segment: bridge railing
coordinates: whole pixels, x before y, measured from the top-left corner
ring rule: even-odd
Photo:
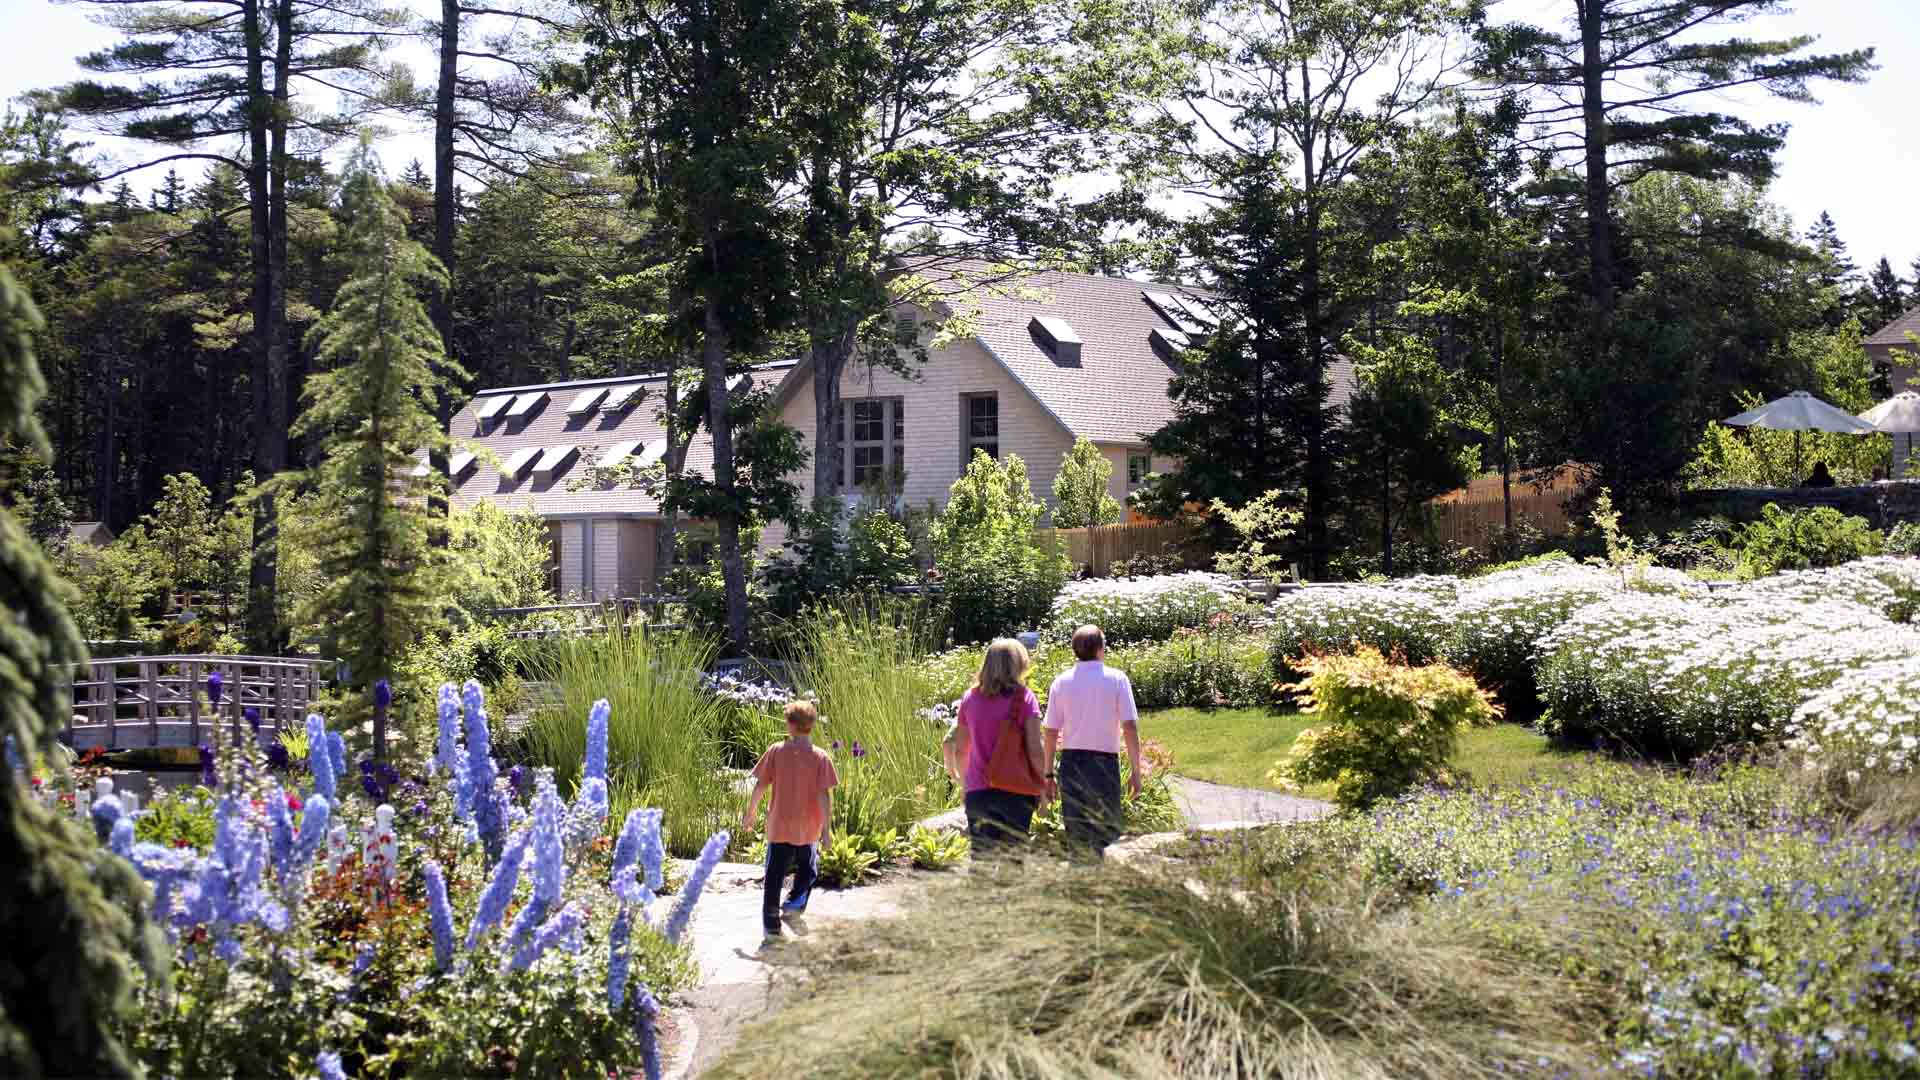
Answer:
[[[66,731],[67,741],[75,750],[194,746],[213,738],[215,725],[227,725],[235,738],[248,730],[243,718],[247,709],[257,709],[263,735],[301,725],[322,690],[332,661],[299,658],[192,654],[165,656],[133,656],[95,659],[74,669],[71,716]],[[223,701],[216,711],[206,697],[207,677],[217,670],[223,678]]]

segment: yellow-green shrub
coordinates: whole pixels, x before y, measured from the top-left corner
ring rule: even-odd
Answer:
[[[1287,755],[1269,774],[1269,780],[1284,787],[1328,781],[1336,784],[1335,798],[1344,807],[1359,808],[1441,778],[1464,727],[1493,723],[1501,710],[1469,676],[1440,662],[1416,667],[1393,663],[1372,646],[1361,646],[1351,655],[1306,655],[1289,663],[1306,678],[1289,688],[1302,694],[1300,711],[1323,718],[1326,724],[1301,732]]]

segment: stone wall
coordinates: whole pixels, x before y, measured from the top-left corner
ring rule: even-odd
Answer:
[[[1681,505],[1700,514],[1722,514],[1739,522],[1757,520],[1767,502],[1777,503],[1784,509],[1826,506],[1836,508],[1847,514],[1865,518],[1876,527],[1883,529],[1901,521],[1920,521],[1920,480],[1900,480],[1853,486],[1822,488],[1748,488],[1695,490],[1681,493]]]

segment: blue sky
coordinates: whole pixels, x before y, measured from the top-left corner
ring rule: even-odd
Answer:
[[[1920,0],[1811,0],[1791,14],[1763,17],[1738,30],[1743,37],[1773,37],[1805,32],[1819,36],[1815,50],[1836,52],[1866,46],[1876,47],[1879,69],[1866,85],[1821,87],[1817,106],[1793,104],[1758,95],[1731,96],[1709,106],[1759,123],[1786,122],[1792,127],[1770,195],[1803,230],[1823,209],[1833,215],[1854,259],[1863,271],[1884,255],[1904,277],[1920,251],[1920,94]],[[71,79],[79,75],[73,57],[112,42],[114,35],[88,21],[88,5],[44,0],[0,0],[13,46],[0,76],[0,98]],[[389,171],[397,172],[413,157],[430,157],[430,140],[419,132],[398,132],[381,147]],[[1571,5],[1569,0],[1498,0],[1495,18],[1543,21]],[[398,56],[422,67],[429,58],[424,50],[406,50]],[[135,176],[136,188],[149,183]]]

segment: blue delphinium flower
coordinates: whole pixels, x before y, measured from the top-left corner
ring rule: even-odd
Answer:
[[[628,813],[615,845],[612,868],[613,888],[622,903],[644,906],[651,901],[653,892],[661,883],[658,876],[664,853],[659,834],[661,811],[654,809],[635,809]]]
[[[320,851],[325,845],[330,822],[330,800],[317,793],[305,800],[298,836],[290,863],[290,878],[302,878]]]
[[[336,782],[347,775],[347,759],[343,734],[339,732],[328,732],[326,744]]]
[[[450,969],[453,961],[454,945],[452,918],[443,872],[437,862],[428,859],[421,870],[425,884],[434,946],[436,972],[443,973]]]
[[[352,976],[357,977],[363,974],[372,964],[378,953],[374,942],[367,942],[362,944],[357,952],[351,971]]]
[[[435,753],[427,766],[429,777],[443,771],[451,778],[457,777],[458,744],[459,696],[452,682],[442,683],[439,689],[437,701],[437,737]]]
[[[216,768],[216,755],[210,743],[203,742],[198,745],[199,769],[199,781],[201,785],[210,789],[216,787],[218,783]]]
[[[295,834],[286,793],[276,785],[269,789],[266,798],[266,811],[269,828],[270,853],[276,874],[283,883],[291,881],[294,855]]]
[[[657,1031],[658,1003],[647,987],[638,988],[635,996],[636,1008],[635,1023],[640,1040],[643,1070],[647,1080],[660,1080],[662,1074]]]
[[[291,765],[290,755],[284,743],[277,737],[266,747],[265,754],[269,768],[275,771],[287,771]]]
[[[135,827],[131,816],[122,816],[113,824],[108,843],[109,849],[122,857],[130,857],[135,841]]]
[[[107,843],[116,822],[124,815],[124,808],[118,796],[109,794],[96,799],[91,803],[90,816],[99,842]]]
[[[306,722],[308,745],[308,764],[314,778],[314,790],[331,801],[336,797],[336,785],[337,777],[328,748],[327,732],[323,718],[316,713],[308,716]]]
[[[508,843],[479,901],[464,947],[471,951],[483,934],[502,920],[519,878],[520,866],[529,836],[525,831],[515,834]]]
[[[551,775],[543,770],[537,782],[537,791],[534,802],[531,838],[534,860],[531,870],[534,897],[551,903],[558,901],[564,886],[565,874],[563,839],[563,823],[565,808],[555,788]]]
[[[729,833],[723,830],[712,835],[705,844],[675,902],[665,926],[665,936],[670,943],[678,943],[687,928],[693,911],[715,867],[723,856],[730,838]]]
[[[322,1051],[316,1058],[315,1067],[321,1080],[346,1080],[340,1056],[336,1051]]]
[[[261,717],[259,709],[254,707],[248,707],[243,710],[243,717],[250,727],[253,734],[259,736],[261,729]]]
[[[588,777],[583,782],[567,815],[565,844],[569,850],[592,843],[602,833],[609,809],[609,800],[605,780],[595,777]]]
[[[206,681],[206,691],[210,704],[217,709],[223,701],[224,679],[222,673],[216,670],[208,674]]]
[[[609,949],[607,987],[610,1010],[618,1010],[624,1002],[625,990],[629,970],[631,922],[630,914],[623,906],[612,926],[608,937]]]
[[[389,681],[385,679],[380,679],[375,682],[372,690],[374,703],[377,709],[385,710],[390,707],[393,695]]]
[[[566,905],[543,923],[513,953],[509,964],[513,970],[524,970],[556,945],[571,953],[579,951],[581,930],[585,921],[583,909],[577,901]]]
[[[664,872],[665,850],[662,832],[663,811],[649,808],[646,812],[646,824],[639,838],[638,860],[644,874],[647,887],[657,894],[664,886]]]
[[[595,702],[591,708],[587,726],[587,738],[584,767],[584,776],[589,779],[596,778],[604,781],[607,775],[608,741],[608,725],[610,714],[610,703],[604,698]]]
[[[490,737],[483,702],[483,692],[477,681],[469,680],[464,687],[464,701],[467,712],[467,763],[460,793],[460,805],[474,822],[490,861],[498,858],[505,827],[505,810],[496,788],[498,771],[490,753]]]
[[[172,939],[177,932],[174,900],[183,886],[198,874],[201,860],[190,852],[149,842],[133,844],[128,857],[142,877],[153,886],[152,917]]]
[[[507,773],[508,786],[513,796],[517,798],[525,793],[526,779],[529,774],[525,766],[517,764],[509,769]]]

